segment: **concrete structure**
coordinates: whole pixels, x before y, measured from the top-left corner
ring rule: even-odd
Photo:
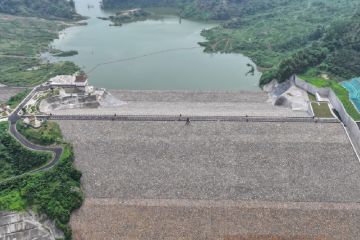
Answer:
[[[40,128],[42,124],[42,121],[37,119],[36,116],[32,116],[34,115],[24,118],[23,122],[27,125],[30,126],[34,128]]]
[[[103,114],[112,115],[168,115],[179,116],[179,114],[193,116],[246,116],[291,117],[311,117],[306,111],[293,111],[289,108],[273,106],[267,94],[263,92],[243,92],[239,91],[229,92],[213,92],[201,91],[197,92],[187,91],[144,91],[110,90],[110,94],[124,103],[114,107],[109,104],[107,108],[89,109],[74,109],[58,110],[44,109],[44,112],[55,114],[66,115],[90,114],[99,115]]]
[[[257,122],[192,122],[187,126],[183,122],[131,121],[123,122],[65,121],[60,123],[65,138],[74,144],[77,167],[83,172],[83,183],[86,199],[85,204],[71,219],[75,239],[172,239],[227,240],[252,239],[323,240],[352,239],[357,240],[359,235],[360,206],[357,202],[360,197],[360,165],[343,128],[340,123],[290,122],[263,123]],[[139,102],[144,107],[128,110],[146,115],[152,112],[163,112],[168,115],[181,110],[189,114],[201,115],[206,112],[210,116],[218,115],[227,116],[231,113],[268,116],[292,116],[290,109],[274,107],[259,93],[238,93],[146,92],[126,91],[119,94],[128,101]],[[14,123],[10,129],[14,131]]]
[[[46,219],[29,212],[18,213],[14,212],[0,212],[0,239],[13,240],[35,240],[33,239],[42,240],[53,240],[63,238],[64,236],[60,231],[56,229],[54,223]]]
[[[301,239],[356,240],[359,235],[360,206],[356,203],[360,197],[360,165],[343,128],[340,123],[253,123],[193,122],[188,126],[183,122],[92,122],[61,121],[60,125],[66,140],[73,143],[76,157],[75,164],[83,173],[82,181],[86,198],[84,206],[74,214],[71,221],[75,239],[211,239],[250,239],[249,236],[258,236],[254,239],[270,239],[281,236],[288,240]]]
[[[293,76],[291,80],[292,81],[299,87],[312,94],[317,95],[328,98],[332,106],[336,109],[349,133],[349,136],[352,140],[352,142],[358,154],[360,154],[360,129],[358,125],[347,112],[342,103],[338,98],[334,92],[334,91],[329,88],[318,88],[302,80],[296,76]]]
[[[289,108],[294,111],[307,112],[311,113],[308,95],[306,91],[297,87],[289,81],[284,82],[279,84],[275,79],[269,83],[263,86],[263,90],[268,93],[272,102],[275,106],[279,106]]]
[[[40,102],[39,107],[40,111],[44,113],[50,113],[63,110],[66,111],[75,110],[73,111],[78,112],[84,109],[90,111],[93,109],[111,107],[118,107],[125,104],[115,98],[108,92],[104,89],[97,89],[92,86],[86,86],[85,88],[81,88],[77,87],[73,88],[59,88],[59,94],[48,97]]]
[[[88,83],[87,77],[84,75],[58,75],[58,76],[51,78],[48,83],[49,83],[50,86],[57,87],[77,87],[84,88]]]

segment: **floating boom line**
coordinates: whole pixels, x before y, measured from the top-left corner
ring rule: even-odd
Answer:
[[[119,59],[107,62],[100,63],[95,66],[88,71],[87,74],[89,74],[96,70],[98,68],[102,66],[107,65],[123,62],[131,61],[147,57],[157,55],[159,55],[171,52],[181,51],[192,50],[201,48],[203,47],[198,46],[198,47],[180,48],[169,49],[153,52],[148,53],[143,55],[136,56],[122,59]]]

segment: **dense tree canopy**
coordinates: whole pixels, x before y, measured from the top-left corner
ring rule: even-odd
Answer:
[[[288,4],[292,0],[222,0],[224,1],[216,0],[103,0],[103,7],[110,9],[116,7],[120,8],[137,7],[149,7],[160,6],[177,7],[181,9],[181,15],[185,17],[204,19],[227,20],[233,17],[245,15],[254,14],[259,11],[270,9],[278,5]]]
[[[349,19],[336,21],[326,29],[316,41],[310,46],[300,50],[295,53],[288,58],[283,60],[271,73],[263,76],[262,81],[263,84],[268,82],[275,78],[282,82],[295,73],[302,73],[308,68],[317,66],[319,70],[330,73],[343,79],[348,79],[360,75],[360,14],[356,14]]]

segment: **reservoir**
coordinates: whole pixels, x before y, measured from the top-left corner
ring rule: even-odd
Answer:
[[[198,43],[206,40],[200,35],[202,30],[214,27],[216,24],[179,19],[175,14],[163,13],[156,13],[162,17],[158,20],[148,20],[126,24],[120,27],[110,26],[111,22],[99,19],[96,17],[105,17],[115,14],[103,11],[100,7],[100,0],[76,0],[76,9],[81,15],[89,17],[87,26],[77,26],[68,28],[60,33],[60,38],[53,42],[53,47],[64,51],[77,50],[79,54],[71,57],[59,58],[57,59],[73,61],[89,74],[89,81],[91,85],[112,89],[143,90],[210,90],[229,91],[234,90],[259,91],[258,84],[261,74],[256,69],[254,74],[247,74],[251,68],[247,64],[255,65],[250,59],[240,54],[211,54],[205,53]]]

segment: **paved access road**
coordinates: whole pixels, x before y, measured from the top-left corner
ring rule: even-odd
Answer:
[[[42,146],[34,144],[29,141],[22,135],[17,131],[16,126],[16,122],[21,118],[19,115],[20,110],[24,107],[29,100],[37,93],[35,92],[46,90],[46,87],[40,86],[34,88],[31,92],[18,106],[12,113],[8,118],[10,127],[9,126],[9,130],[13,137],[17,139],[22,145],[34,151],[43,151],[52,152],[53,156],[52,160],[45,165],[38,168],[30,171],[21,175],[6,179],[0,183],[1,183],[18,178],[30,173],[34,173],[48,170],[54,167],[59,161],[63,151],[63,147],[52,147]]]
[[[13,137],[17,139],[21,144],[31,150],[36,151],[43,151],[52,152],[53,156],[51,161],[50,161],[46,164],[40,167],[20,175],[6,179],[0,182],[0,184],[12,180],[20,178],[28,174],[40,172],[49,170],[55,166],[60,160],[61,156],[63,152],[63,148],[61,147],[50,147],[42,146],[34,144],[29,141],[22,135],[17,131],[16,126],[16,122],[12,122],[11,121],[9,130]]]
[[[91,120],[98,121],[158,121],[186,121],[189,119],[190,121],[199,122],[199,121],[204,122],[218,121],[225,122],[305,122],[338,123],[340,120],[333,118],[325,119],[321,119],[309,117],[268,117],[246,116],[192,116],[180,115],[176,116],[172,115],[111,115],[103,114],[105,115],[75,115],[71,114],[67,115],[56,115],[52,114],[50,115],[38,115],[37,118],[39,119],[54,120],[66,120],[87,121]]]
[[[10,125],[10,132],[21,144],[30,149],[36,151],[45,151],[52,152],[53,154],[53,158],[50,162],[43,166],[35,170],[31,171],[32,172],[36,172],[50,169],[55,166],[60,159],[63,149],[62,147],[50,147],[42,146],[34,144],[29,141],[22,135],[17,131],[15,122],[14,123]]]

